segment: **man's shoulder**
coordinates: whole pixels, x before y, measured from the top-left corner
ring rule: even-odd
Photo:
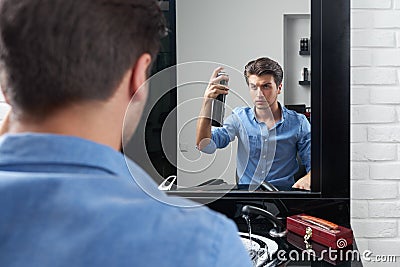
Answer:
[[[211,266],[221,260],[220,251],[243,254],[241,259],[246,259],[242,249],[237,242],[237,229],[233,222],[206,207],[200,207],[190,200],[167,196],[164,192],[158,190],[157,185],[149,175],[135,163],[117,153],[112,153],[111,158],[104,157],[102,161],[93,160],[89,156],[100,151],[84,142],[77,141],[87,150],[80,149],[81,154],[64,155],[60,162],[73,162],[79,163],[82,158],[89,159],[94,165],[86,164],[105,171],[90,173],[72,173],[53,168],[51,172],[24,172],[19,168],[0,172],[0,202],[3,208],[0,225],[8,225],[11,220],[13,225],[6,232],[0,231],[8,240],[7,244],[0,244],[0,248],[9,258],[0,259],[0,265],[13,259],[14,253],[26,244],[36,243],[19,254],[21,258],[28,259],[20,266],[52,266],[47,255],[51,255],[57,263],[61,262],[70,263],[72,259],[76,259],[74,266],[198,266]],[[26,143],[31,139],[15,139],[13,143],[9,140],[6,145]],[[30,146],[29,160],[35,157],[33,146]],[[69,139],[63,143],[66,151],[72,144]],[[49,138],[36,137],[38,142]],[[53,158],[48,157],[39,162],[46,162]],[[62,247],[48,244],[59,244],[62,239]],[[82,157],[81,153],[87,153],[88,157]],[[232,244],[236,244],[236,248],[232,250]],[[7,162],[13,162],[11,156]],[[46,246],[46,254],[42,253]],[[113,257],[101,256],[108,254]],[[3,151],[8,147],[2,146]]]
[[[132,211],[136,209],[140,210],[147,207],[146,216],[160,217],[162,213],[177,214],[184,214],[186,219],[190,219],[200,214],[203,218],[212,217],[222,221],[225,217],[200,204],[184,198],[169,196],[164,192],[158,190],[158,195],[151,195],[150,192],[143,192],[143,188],[137,185],[124,177],[108,174],[44,173],[29,173],[9,171],[0,171],[0,192],[14,192],[13,198],[18,201],[13,203],[18,204],[22,207],[26,204],[23,200],[23,195],[30,198],[34,202],[41,203],[44,196],[49,201],[46,205],[46,208],[52,208],[56,206],[71,205],[78,209],[84,208],[88,213],[93,212],[100,212],[121,213],[121,215],[128,215],[133,213],[126,212],[121,212],[126,209]],[[8,201],[9,199],[0,196],[1,200]],[[147,175],[144,171],[139,175]],[[145,179],[152,179],[147,176]]]
[[[194,207],[194,202],[177,198],[169,203],[165,201],[169,198],[161,191],[162,198],[144,194],[123,178],[110,175],[81,175],[69,178],[63,174],[51,175],[47,174],[19,175],[0,172],[0,177],[4,177],[0,186],[0,202],[6,207],[14,207],[5,211],[2,220],[6,221],[11,219],[6,217],[11,216],[14,223],[13,227],[23,235],[23,241],[21,235],[8,234],[10,243],[4,250],[17,248],[24,242],[32,242],[36,240],[47,240],[50,244],[63,240],[63,253],[73,252],[77,243],[84,247],[89,246],[94,250],[105,248],[109,244],[118,244],[118,250],[109,250],[114,255],[124,255],[126,262],[134,263],[140,266],[155,266],[159,264],[166,266],[172,266],[180,260],[174,257],[168,259],[170,255],[184,255],[182,260],[193,261],[198,261],[204,258],[203,264],[193,266],[206,266],[218,257],[218,251],[212,249],[220,246],[226,232],[233,234],[236,230],[234,224],[225,217],[205,207]],[[33,209],[35,213],[34,224],[27,228],[25,214],[29,214]],[[57,247],[53,247],[48,249],[50,254],[62,257]],[[84,254],[75,255],[83,260],[87,259],[94,264],[98,263],[96,259],[90,259]],[[29,251],[24,252],[28,257],[37,253],[36,248],[32,247]],[[109,259],[104,263],[115,264],[123,260]],[[156,253],[165,260],[152,258],[152,251]],[[46,229],[38,230],[36,226],[47,225]],[[142,255],[138,258],[137,251],[142,251]],[[190,240],[191,246],[184,245]],[[13,192],[12,198],[7,192]],[[38,246],[44,245],[38,241]],[[59,216],[64,218],[61,222]]]
[[[246,106],[239,106],[241,107],[236,107],[231,111],[234,113],[247,113],[253,108]]]
[[[241,118],[248,117],[253,117],[254,115],[254,113],[253,108],[247,106],[244,106],[240,107],[236,107],[232,110],[232,114],[237,116]]]
[[[292,120],[296,120],[294,121],[300,122],[306,120],[308,120],[307,119],[304,114],[299,113],[293,110],[287,109],[286,107],[282,107],[283,112],[284,112],[287,117],[287,119]]]
[[[293,110],[289,109],[286,107],[282,105],[281,107],[284,113],[285,113],[291,116],[297,116],[301,114]]]

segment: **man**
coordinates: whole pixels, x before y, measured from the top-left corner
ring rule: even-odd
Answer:
[[[240,184],[251,184],[259,185],[265,180],[281,190],[291,190],[291,187],[310,190],[310,148],[311,144],[310,133],[310,125],[305,116],[287,109],[278,102],[277,98],[282,89],[283,72],[281,66],[273,60],[264,57],[249,62],[245,67],[244,74],[254,106],[255,107],[243,107],[235,108],[232,113],[224,122],[223,127],[211,127],[210,117],[213,100],[220,94],[228,94],[229,87],[220,84],[220,80],[227,79],[226,75],[217,77],[222,68],[215,69],[209,84],[204,93],[204,99],[197,125],[197,136],[196,140],[197,146],[202,152],[212,153],[218,148],[224,148],[238,136],[237,174]],[[306,168],[307,174],[295,182],[293,176],[298,170],[297,154],[299,154],[302,161]]]
[[[8,132],[0,138],[0,266],[252,266],[246,251],[238,236],[236,225],[224,217],[205,208],[186,209],[164,204],[170,201],[167,196],[160,192],[146,173],[120,153],[125,111],[131,101],[130,129],[134,129],[139,121],[147,96],[147,88],[141,89],[159,46],[159,37],[166,31],[161,11],[153,0],[1,0],[0,5],[0,46],[1,84],[6,100],[12,106],[8,124],[3,129]],[[139,178],[156,195],[159,201],[150,197],[135,182]],[[184,206],[193,205],[188,201],[175,199],[174,204]]]

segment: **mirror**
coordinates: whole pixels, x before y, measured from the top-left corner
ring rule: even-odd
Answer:
[[[311,63],[310,55],[305,52],[311,49],[304,49],[304,45],[300,46],[301,38],[307,38],[307,47],[311,29],[310,20],[310,0],[286,0],[278,2],[274,0],[257,0],[249,2],[222,0],[217,1],[209,0],[205,1],[185,0],[176,2],[177,64],[178,91],[177,89],[178,115],[177,125],[178,133],[178,150],[177,157],[178,171],[178,186],[189,187],[204,183],[213,178],[221,178],[229,184],[236,184],[237,157],[238,143],[237,139],[224,149],[219,149],[212,155],[202,154],[195,148],[194,139],[196,132],[196,118],[199,114],[203,95],[209,78],[213,70],[220,65],[224,66],[225,70],[230,75],[229,86],[231,90],[226,99],[226,107],[225,118],[229,116],[235,107],[253,106],[248,87],[243,76],[244,66],[251,60],[265,56],[275,60],[281,65],[284,71],[283,89],[277,100],[283,105],[303,105],[310,108],[311,95],[310,78],[302,76],[302,71],[306,68],[309,73]],[[300,47],[304,53],[300,54]],[[304,85],[298,82],[305,81]]]
[[[143,120],[132,142],[125,149],[126,154],[137,162],[153,176],[158,184],[170,175],[177,174],[177,188],[192,188],[213,179],[222,179],[229,185],[237,185],[237,141],[211,155],[199,152],[195,146],[196,123],[200,110],[203,95],[212,71],[219,66],[223,66],[228,74],[230,93],[227,97],[225,117],[229,116],[235,107],[252,105],[248,87],[243,76],[243,70],[246,63],[260,57],[268,57],[275,60],[282,66],[284,73],[282,92],[277,99],[283,105],[303,113],[309,113],[311,106],[311,70],[310,35],[311,29],[310,0],[254,0],[250,2],[221,0],[178,0],[159,2],[169,20],[171,32],[167,40],[163,40],[163,47],[156,64],[156,73],[150,81],[150,93],[148,106]],[[144,148],[145,154],[137,153]],[[165,68],[176,64],[176,67]]]

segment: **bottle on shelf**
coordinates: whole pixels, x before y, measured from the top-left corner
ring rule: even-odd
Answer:
[[[301,74],[302,80],[299,81],[299,84],[305,86],[311,85],[310,77],[310,73],[307,67],[304,67]]]
[[[308,68],[304,67],[306,68],[303,68],[303,81],[309,81],[309,73]]]
[[[300,49],[299,54],[302,55],[310,55],[310,51],[309,38],[301,38],[300,41]]]

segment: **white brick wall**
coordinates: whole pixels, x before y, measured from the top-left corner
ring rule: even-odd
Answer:
[[[371,19],[374,14],[373,11],[368,12],[366,11],[352,11],[351,16],[351,24],[353,29],[359,29],[372,28],[373,26],[373,20]]]
[[[371,217],[384,218],[400,218],[400,200],[395,200],[397,201],[389,202],[373,202],[368,206],[369,212],[369,216]]]
[[[387,9],[391,7],[392,5],[392,0],[352,0],[351,3],[352,10],[353,9],[362,9],[366,8],[367,9],[377,9],[375,8],[383,9]]]
[[[367,132],[368,137],[368,141],[373,142],[400,142],[400,126],[396,125],[392,125],[394,126],[372,126],[368,127],[368,134]]]
[[[370,178],[373,179],[396,179],[400,181],[400,162],[382,162],[384,163],[380,163],[372,164],[370,166]]]
[[[371,66],[372,64],[372,54],[370,50],[368,49],[353,49],[351,55],[351,66],[360,66],[358,67],[367,66]]]
[[[400,47],[400,32],[397,32],[396,35],[396,41],[397,47]]]
[[[363,143],[357,143],[351,145],[351,160],[356,161],[393,161],[397,159],[397,152],[398,152],[396,144],[385,144]]]
[[[400,27],[400,15],[398,11],[396,10],[392,10],[394,11],[386,11],[376,12],[373,17],[373,23],[375,28],[396,28]]]
[[[370,90],[370,102],[373,104],[400,104],[400,86],[388,87],[378,86],[380,87],[375,87]],[[354,101],[353,104],[355,104]]]
[[[351,203],[351,214],[352,218],[364,218],[369,216],[368,209],[368,202],[365,200],[353,200]]]
[[[355,179],[360,180],[367,179],[368,176],[369,178],[369,172],[370,172],[369,168],[369,164],[364,162],[352,162],[351,167],[351,177],[354,181]]]
[[[353,67],[351,73],[352,80],[352,84],[357,85],[369,85],[373,84],[378,85],[384,84],[388,85],[392,85],[396,84],[397,80],[397,72],[395,68],[380,68],[360,67]]]
[[[394,31],[386,30],[360,30],[354,29],[351,35],[351,39],[353,47],[394,47],[396,42],[396,34]]]
[[[397,49],[391,49],[379,50],[372,52],[372,56],[374,64],[377,66],[400,66],[400,49],[395,48]],[[400,17],[399,20],[400,22]]]
[[[379,181],[375,181],[355,180],[357,181],[352,181],[351,186],[351,191],[352,199],[360,200],[385,199],[383,200],[390,199],[396,199],[398,196],[398,183],[394,182]]]
[[[355,85],[352,89],[351,94],[351,103],[360,105],[365,104],[369,104],[370,96],[370,88],[365,86],[361,86],[355,87]]]
[[[395,255],[400,255],[400,81],[400,0],[351,0],[352,10],[352,56],[351,60],[352,76],[351,101],[352,105],[351,150],[351,169],[352,225],[360,250],[370,249],[374,254]],[[400,257],[395,264],[382,264],[382,266],[399,266]],[[364,266],[377,266],[377,263],[371,263],[364,262]]]
[[[351,142],[356,143],[362,142],[366,142],[367,140],[367,126],[363,125],[357,125],[353,127],[351,133]]]
[[[355,223],[357,224],[353,225],[354,230],[364,237],[374,238],[389,237],[397,237],[398,231],[398,227],[396,219],[375,219],[370,218],[368,221],[360,219],[353,219],[353,224]]]

